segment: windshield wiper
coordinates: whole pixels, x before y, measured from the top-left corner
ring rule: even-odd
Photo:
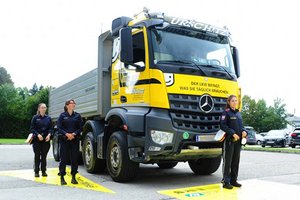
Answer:
[[[210,67],[214,68],[221,69],[227,73],[227,75],[229,75],[231,79],[231,80],[235,78],[230,74],[230,72],[228,70],[221,66],[215,65],[202,65],[200,66]]]
[[[194,66],[195,67],[204,75],[207,76],[206,72],[202,69],[201,68],[201,67],[194,62],[193,61],[185,60],[160,60],[162,61],[158,61],[158,63],[170,63],[185,64],[191,65],[194,67],[192,68],[184,66],[181,66],[179,69],[182,71],[187,70],[191,70],[192,72],[194,68],[195,70]]]

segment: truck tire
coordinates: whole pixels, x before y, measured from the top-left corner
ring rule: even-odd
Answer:
[[[52,148],[53,156],[55,161],[60,161],[60,154],[59,156],[60,149],[59,140],[57,132],[56,132],[53,137],[52,142]]]
[[[188,162],[191,169],[195,174],[200,175],[206,175],[214,173],[219,168],[221,161],[221,156],[214,158],[205,158],[199,159],[195,161],[190,161]]]
[[[105,160],[103,159],[99,159],[97,158],[96,145],[94,141],[92,132],[89,132],[84,139],[82,153],[83,162],[85,166],[87,172],[91,173],[102,172],[105,170],[105,165],[106,167]]]
[[[297,145],[294,144],[290,145],[292,148],[295,148],[296,146]]]
[[[158,168],[165,169],[170,169],[175,167],[178,163],[179,162],[160,162],[162,163],[158,163],[156,164],[160,167]]]
[[[128,154],[128,150],[127,139],[126,137],[127,133],[122,131],[117,131],[112,134],[108,142],[106,158],[107,158],[107,168],[110,175],[114,181],[119,182],[127,182],[133,180],[136,176],[138,172],[139,167],[139,163],[131,161]]]

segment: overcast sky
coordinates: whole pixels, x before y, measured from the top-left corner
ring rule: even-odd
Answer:
[[[240,53],[241,75],[239,82],[242,88],[242,93],[257,99],[265,99],[270,106],[277,97],[284,99],[288,110],[292,114],[296,109],[296,115],[300,115],[299,87],[299,63],[300,59],[299,52],[300,42],[298,38],[300,34],[299,20],[300,16],[297,1],[291,0],[246,0],[242,1],[234,0],[206,0],[186,1],[138,0],[125,1],[75,0],[0,0],[0,66],[5,67],[17,87],[26,87],[31,88],[34,83],[40,85],[57,87],[89,71],[97,66],[97,40],[101,32],[110,29],[112,19],[121,16],[127,16],[131,17],[142,10],[145,5],[153,12],[160,11],[168,15],[192,19],[220,26],[226,25],[231,32],[235,44],[238,48]]]

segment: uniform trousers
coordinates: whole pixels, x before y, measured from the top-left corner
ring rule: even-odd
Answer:
[[[44,140],[39,142],[37,138],[36,141],[33,142],[34,160],[34,170],[37,174],[40,170],[43,172],[47,171],[46,170],[47,161],[46,160],[47,155],[50,148],[50,142],[45,142]]]
[[[226,183],[232,183],[237,181],[238,174],[239,168],[240,157],[241,147],[241,141],[239,140],[234,142],[233,140],[232,142],[232,138],[227,138],[224,140],[223,149],[223,181]]]
[[[60,158],[59,171],[61,176],[67,175],[66,174],[66,165],[69,160],[71,161],[71,174],[74,175],[78,172],[78,164],[79,146],[79,141],[75,139],[68,141],[62,139],[61,141],[60,139]]]

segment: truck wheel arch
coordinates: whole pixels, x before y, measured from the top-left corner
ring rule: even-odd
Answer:
[[[120,129],[122,125],[127,124],[126,110],[121,108],[116,108],[111,110],[107,113],[107,114],[105,118],[105,123],[106,121],[107,128],[113,128]],[[114,132],[114,130],[106,130],[106,132]]]
[[[93,134],[93,139],[95,143],[97,138],[97,137],[102,131],[103,133],[104,128],[104,124],[100,121],[92,120],[88,120],[87,122],[86,120],[85,126],[84,124],[82,135],[82,137],[83,141],[85,137],[88,132],[92,132]]]
[[[122,108],[114,108],[109,111],[106,116],[105,121],[106,126],[105,127],[105,134],[111,134],[116,131],[125,131],[129,133],[134,132],[143,132],[145,131],[144,120],[145,115],[149,112],[149,108],[140,109],[134,108],[130,108],[126,109]],[[122,126],[123,125],[127,125],[128,129],[129,130],[124,130]]]
[[[111,115],[107,120],[106,122],[104,134],[104,140],[105,146],[104,150],[106,154],[106,150],[109,139],[112,134],[117,131],[122,131],[123,129],[122,125],[126,124],[125,119],[121,117],[118,115]]]

